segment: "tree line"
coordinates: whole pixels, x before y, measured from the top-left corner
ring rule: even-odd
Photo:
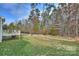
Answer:
[[[55,35],[68,36],[75,37],[79,35],[79,4],[75,3],[61,3],[57,4],[53,3],[43,3],[42,6],[43,6],[42,9],[44,11],[40,12],[42,11],[38,8],[36,7],[41,4],[39,3],[32,3],[30,4],[31,8],[30,15],[29,13],[28,19],[24,19],[17,21],[19,22],[11,23],[9,24],[8,27],[5,25],[3,28],[5,29],[6,28],[10,29],[11,31],[12,29],[21,30],[22,33],[39,34],[46,34]]]

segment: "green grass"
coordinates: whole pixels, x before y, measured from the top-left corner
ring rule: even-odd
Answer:
[[[32,36],[26,35],[28,36],[23,37],[19,40],[20,39],[10,40],[4,41],[1,43],[0,44],[0,55],[3,56],[7,55],[10,56],[73,56],[71,55],[75,56],[79,55],[79,42],[73,41],[72,41],[58,40],[61,38],[57,39],[56,39],[52,36],[53,37],[47,36],[42,37],[44,36],[35,35],[37,36]]]

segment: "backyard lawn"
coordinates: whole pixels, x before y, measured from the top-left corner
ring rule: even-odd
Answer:
[[[23,36],[19,39],[17,39],[19,38],[15,39],[4,41],[1,43],[0,44],[0,55],[3,56],[9,55],[10,56],[57,56],[62,55],[62,56],[66,55],[70,56],[68,55],[73,55],[74,56],[79,55],[79,41],[76,41],[72,39],[73,40],[70,39],[69,41],[68,38],[65,38],[57,36],[43,35],[25,35]]]

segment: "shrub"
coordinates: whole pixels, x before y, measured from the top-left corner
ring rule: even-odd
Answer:
[[[58,35],[58,30],[54,27],[53,26],[50,30],[49,34],[54,35]]]

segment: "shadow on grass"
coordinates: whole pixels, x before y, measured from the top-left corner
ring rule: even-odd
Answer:
[[[3,36],[2,41],[6,41],[15,40],[23,39],[21,37],[17,36]]]
[[[17,39],[17,37],[12,38],[14,37],[6,37],[4,35],[2,41],[6,41],[13,40]]]

